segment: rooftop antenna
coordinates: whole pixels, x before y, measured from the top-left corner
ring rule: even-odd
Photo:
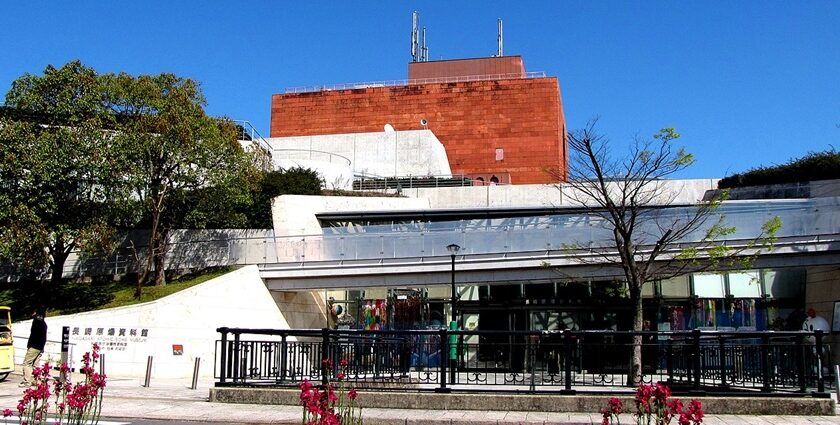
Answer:
[[[422,32],[422,46],[420,54],[420,61],[423,62],[427,62],[428,60],[428,49],[426,43],[426,27],[423,27]]]
[[[504,55],[503,50],[503,22],[501,18],[499,18],[498,21],[498,26],[497,45],[498,43],[497,52],[497,57],[501,57]]]
[[[419,40],[418,27],[419,19],[419,15],[417,11],[412,12],[411,48],[410,52],[412,58],[412,62],[418,62],[420,57]]]

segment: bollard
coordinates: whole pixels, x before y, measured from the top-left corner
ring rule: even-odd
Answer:
[[[195,359],[194,369],[192,379],[192,385],[190,389],[194,390],[197,389],[198,378],[200,362],[200,356]]]
[[[835,387],[837,394],[836,398],[839,403],[840,401],[840,365],[835,365]]]
[[[147,361],[147,365],[146,370],[144,387],[149,387],[150,385],[151,372],[152,368],[153,360],[153,356],[148,356]]]
[[[62,329],[61,356],[60,363],[61,368],[60,375],[60,382],[65,383],[67,380],[67,372],[63,366],[68,364],[69,358],[69,347],[70,327],[65,325]]]
[[[105,356],[104,354],[100,354],[98,359],[99,365],[99,371],[100,375],[105,376]]]

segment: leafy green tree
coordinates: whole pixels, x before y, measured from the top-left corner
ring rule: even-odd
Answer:
[[[595,121],[582,130],[568,135],[571,156],[568,167],[568,199],[586,210],[587,214],[604,224],[612,236],[601,243],[606,249],[590,249],[592,241],[575,241],[567,245],[570,249],[585,249],[593,254],[592,264],[613,265],[622,271],[633,310],[633,331],[643,330],[642,290],[644,285],[657,279],[666,279],[692,272],[721,267],[746,268],[762,249],[771,249],[781,222],[777,217],[764,224],[762,233],[741,248],[731,248],[719,241],[722,236],[733,233],[735,229],[725,225],[725,218],[718,209],[726,196],[726,192],[711,200],[699,202],[682,215],[669,214],[666,209],[652,207],[672,204],[675,196],[662,181],[694,164],[694,157],[680,148],[675,148],[672,143],[681,136],[672,128],[664,128],[648,140],[636,140],[627,156],[618,158],[611,155],[609,141],[595,131]],[[634,336],[630,384],[641,383],[642,337]],[[700,231],[705,236],[689,248],[678,246],[681,239]]]
[[[25,75],[14,81],[5,98],[5,106],[0,117],[0,179],[3,189],[0,193],[0,258],[16,265],[23,274],[36,274],[48,268],[52,283],[60,283],[66,259],[74,249],[96,252],[108,250],[114,232],[112,224],[115,213],[109,200],[119,196],[122,187],[118,169],[114,167],[113,152],[107,129],[111,124],[100,78],[94,70],[75,60],[59,68],[47,66],[42,75]]]
[[[144,268],[138,280],[135,296],[142,295],[142,287],[152,275],[155,285],[163,285],[166,281],[164,269],[168,232],[184,218],[175,207],[194,191],[211,188],[217,195],[214,199],[220,203],[227,198],[218,194],[236,189],[242,175],[251,172],[252,163],[238,143],[236,127],[228,120],[209,117],[204,110],[206,101],[197,82],[170,74],[132,76],[122,73],[106,77],[110,106],[118,118],[114,140],[121,154],[122,168],[126,170],[123,177],[133,190],[133,196],[140,201],[142,216],[147,217],[150,233]]]

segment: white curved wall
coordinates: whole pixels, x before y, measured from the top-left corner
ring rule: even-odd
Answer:
[[[405,131],[324,135],[272,138],[266,139],[270,146],[276,150],[272,153],[275,159],[296,158],[292,150],[311,151],[317,156],[324,152],[340,155],[350,160],[352,171],[357,174],[363,174],[379,176],[435,176],[452,175],[445,149],[442,144],[430,130],[411,130]],[[334,158],[329,162],[338,163]]]
[[[144,377],[148,355],[154,356],[152,378],[191,378],[195,358],[201,358],[200,376],[212,378],[215,341],[221,337],[216,328],[223,327],[290,329],[288,323],[261,279],[257,265],[251,265],[155,301],[129,306],[47,318],[49,340],[42,362],[52,357],[54,365],[59,357],[62,326],[70,326],[74,366],[78,368],[83,353],[90,350],[92,342],[100,343],[105,358],[106,374],[110,377]],[[16,364],[22,363],[32,321],[23,321],[13,325]],[[180,345],[184,348],[181,356],[173,353],[173,345]]]

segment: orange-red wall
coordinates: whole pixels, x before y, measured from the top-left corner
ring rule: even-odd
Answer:
[[[480,76],[503,75],[507,78],[524,76],[525,72],[524,62],[520,56],[506,56],[502,57],[479,58],[424,62],[411,62],[408,66],[408,80],[421,79],[457,77]]]
[[[557,181],[545,169],[561,170],[561,175],[565,175],[566,159],[565,126],[557,78],[536,78],[448,83],[282,94],[273,95],[270,136],[277,137],[383,131],[383,126],[388,123],[398,130],[422,129],[420,119],[428,120],[427,128],[432,130],[445,147],[453,174],[499,174],[500,179],[508,173],[512,184],[547,183]],[[496,148],[504,149],[504,160],[496,161]]]

